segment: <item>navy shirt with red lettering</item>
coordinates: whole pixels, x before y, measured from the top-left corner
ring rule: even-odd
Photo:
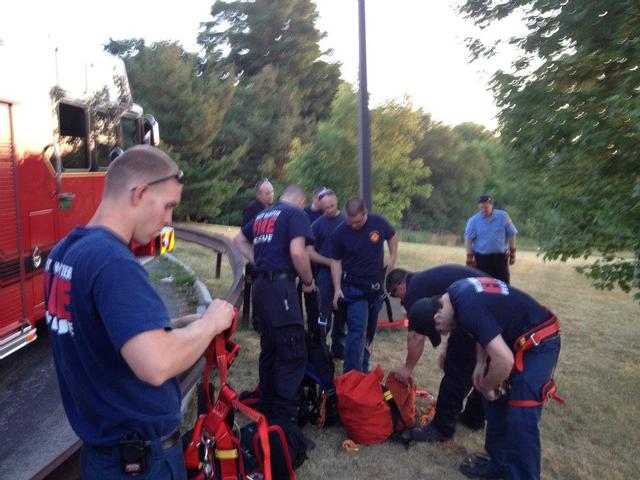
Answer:
[[[51,252],[45,266],[45,297],[46,321],[64,408],[72,428],[85,443],[106,446],[115,446],[124,434],[138,433],[148,440],[162,437],[176,428],[180,421],[180,391],[178,378],[171,378],[158,387],[139,379],[122,356],[121,349],[131,338],[151,330],[170,329],[170,317],[161,299],[151,284],[145,271],[133,255],[126,242],[108,229],[100,227],[76,227]]]
[[[447,289],[460,326],[466,330],[485,348],[496,336],[501,335],[508,346],[513,350],[515,340],[522,334],[543,322],[551,316],[550,312],[527,294],[496,279],[487,277],[460,279]]]
[[[261,272],[295,273],[295,269],[290,254],[290,241],[297,237],[305,237],[305,243],[314,243],[307,215],[301,209],[283,202],[279,201],[258,214],[254,219],[242,228],[243,235],[254,244],[254,271]]]
[[[384,241],[393,237],[396,232],[384,217],[370,212],[366,222],[360,230],[355,230],[345,223],[338,226],[332,236],[332,258],[342,262],[343,277],[348,283],[361,284],[372,284],[384,281]]]

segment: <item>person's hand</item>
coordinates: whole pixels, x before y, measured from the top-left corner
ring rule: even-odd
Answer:
[[[202,316],[203,320],[210,322],[210,324],[214,332],[214,336],[226,330],[231,326],[234,314],[234,306],[227,301],[219,299],[214,299]]]
[[[477,267],[477,263],[474,257],[473,253],[467,253],[466,260],[466,265],[469,267],[473,267],[473,268]]]
[[[403,365],[393,370],[392,369],[392,374],[401,382],[404,384],[408,384],[409,380],[411,376],[412,372],[406,365]]]
[[[314,279],[312,279],[310,284],[304,284],[306,283],[302,282],[302,288],[303,292],[308,293],[313,293],[311,292],[315,291],[315,283]]]
[[[384,266],[384,271],[388,273],[389,272],[394,269],[395,265],[395,259],[389,258],[388,257],[385,261]]]
[[[484,394],[483,395],[488,401],[492,401],[497,400],[500,396],[500,395],[497,389],[495,389],[491,388],[484,391],[480,391]]]
[[[484,392],[484,371],[485,369],[484,364],[477,364],[473,371],[472,378],[473,384],[476,389],[480,392]]]
[[[341,289],[337,289],[334,294],[333,302],[333,306],[335,310],[338,310],[338,302],[340,298],[344,298],[344,295]]]
[[[510,248],[509,250],[508,257],[508,261],[509,265],[514,265],[516,261],[516,249],[514,248]]]

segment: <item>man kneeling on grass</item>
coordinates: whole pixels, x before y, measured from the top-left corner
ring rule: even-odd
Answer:
[[[552,313],[529,296],[499,280],[491,278],[467,278],[453,283],[444,295],[422,300],[424,330],[436,331],[445,335],[462,326],[478,343],[476,364],[473,374],[474,387],[485,396],[485,412],[487,420],[485,448],[490,458],[487,462],[463,463],[459,470],[469,478],[493,479],[506,478],[514,480],[540,478],[540,442],[538,425],[543,405],[551,398],[560,402],[552,379],[560,349],[559,321]]]

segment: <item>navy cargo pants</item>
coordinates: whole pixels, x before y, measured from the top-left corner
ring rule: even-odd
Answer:
[[[476,394],[475,390],[469,395],[472,385],[472,376],[476,360],[476,341],[462,329],[458,328],[451,333],[448,341],[444,367],[444,375],[441,381],[436,406],[436,413],[432,424],[443,436],[450,437],[455,433],[457,419],[462,410],[464,399],[468,396],[464,415],[468,423],[480,427],[484,424],[484,414],[481,394]]]
[[[289,420],[297,421],[299,402],[299,389],[306,371],[307,358],[304,325],[298,293],[293,279],[282,278],[273,280],[257,277],[253,283],[253,302],[256,318],[259,328],[261,349],[259,359],[259,376],[260,390],[259,407],[270,422]]]
[[[553,375],[560,350],[560,336],[545,341],[524,354],[524,372],[514,373],[511,380],[511,387],[509,397],[490,402],[485,400],[485,410],[487,421],[485,448],[491,459],[487,467],[488,471],[510,480],[540,479],[540,460],[541,450],[538,424],[541,417],[543,405],[522,407],[509,405],[509,401],[520,400],[540,401],[543,387]]]

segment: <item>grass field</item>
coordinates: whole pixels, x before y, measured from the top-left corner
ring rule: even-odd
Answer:
[[[640,328],[640,308],[629,295],[618,291],[604,292],[592,288],[586,278],[575,272],[576,262],[544,262],[532,252],[520,252],[516,264],[512,269],[512,284],[529,293],[557,314],[561,323],[563,345],[556,376],[560,394],[567,402],[564,407],[552,402],[545,407],[541,424],[543,453],[542,468],[544,479],[639,479],[640,463],[638,448],[640,441]],[[299,479],[453,479],[464,478],[456,469],[464,455],[483,450],[483,435],[460,427],[453,441],[436,445],[418,444],[405,451],[404,447],[390,443],[361,448],[359,452],[347,454],[339,448],[347,433],[340,427],[319,430],[307,425],[304,432],[317,443],[306,463],[296,472]],[[400,246],[398,266],[414,271],[443,263],[461,263],[464,258],[464,249],[460,247],[434,246],[402,242]],[[242,346],[240,355],[230,372],[230,383],[238,391],[254,387],[257,382],[258,337],[252,330],[239,330],[234,337]],[[213,280],[215,256],[192,245],[177,245],[175,254],[191,267],[209,287],[213,295],[223,295],[230,270],[223,270],[223,280]],[[372,362],[381,364],[386,372],[404,360],[406,332],[398,329],[380,330],[376,337]],[[441,375],[436,364],[439,351],[427,348],[414,376],[418,386],[436,394]],[[205,226],[209,230],[233,236],[237,230],[231,227]]]

